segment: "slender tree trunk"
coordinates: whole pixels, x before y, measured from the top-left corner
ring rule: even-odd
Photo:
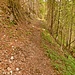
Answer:
[[[47,7],[48,11],[47,15],[48,19],[47,17],[48,28],[51,34],[52,34],[54,21],[54,8],[55,0],[48,0],[47,4],[48,6]]]
[[[69,44],[68,48],[70,49],[71,45],[70,42],[71,44],[72,36],[72,31],[73,19],[73,15],[72,15],[71,19],[71,23],[69,31]],[[72,6],[72,11],[71,9],[72,13],[70,14],[73,14],[73,5]]]

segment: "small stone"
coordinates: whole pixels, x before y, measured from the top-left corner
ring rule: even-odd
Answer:
[[[9,71],[12,69],[9,67],[6,69]]]
[[[14,46],[11,47],[14,48]]]
[[[17,42],[17,40],[14,41]]]
[[[14,58],[12,55],[10,59],[13,60]]]
[[[13,71],[11,69],[10,73],[12,74]]]
[[[32,27],[34,27],[33,25]]]
[[[13,71],[12,70],[6,73],[9,75],[10,73],[12,75]]]
[[[45,29],[41,29],[44,31],[45,31]]]
[[[17,71],[19,71],[19,68],[16,68]]]
[[[6,72],[3,72],[3,74],[6,74]]]

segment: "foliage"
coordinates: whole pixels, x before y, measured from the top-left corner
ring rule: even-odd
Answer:
[[[59,74],[64,75],[74,75],[75,73],[75,60],[69,53],[65,54],[68,56],[62,55],[59,53],[57,53],[59,52],[50,47],[49,49],[48,44],[47,46],[45,42],[44,42],[43,46],[46,51],[46,53],[45,53],[51,60],[51,62],[54,67],[59,73]],[[43,33],[46,35],[43,35],[43,39],[45,39],[43,41],[47,41],[51,43],[51,40],[49,40],[53,38],[49,37],[50,34],[47,32]],[[64,51],[64,53],[65,53],[65,52]]]
[[[50,43],[52,42],[52,40],[50,35],[47,31],[43,31],[45,32],[42,32],[42,38]]]
[[[73,47],[75,42],[71,42],[74,40],[75,27],[74,23],[75,25],[75,20],[74,22],[75,18],[75,14],[74,11],[75,13],[74,7],[75,9],[75,1],[73,0],[59,0],[61,1],[55,0],[48,0],[47,7],[48,5],[47,10],[48,11],[47,16],[48,16],[47,19],[48,28],[55,38],[59,40],[61,42],[61,46],[62,44],[66,46],[70,49],[72,47]]]
[[[47,14],[46,9],[46,1],[42,0],[39,0],[40,8],[40,14],[42,18],[43,19],[45,18],[43,17]]]

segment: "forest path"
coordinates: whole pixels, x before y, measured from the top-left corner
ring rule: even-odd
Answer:
[[[41,46],[41,41],[42,43],[41,36],[41,30],[42,30],[40,26],[41,26],[41,25],[40,21],[34,21],[32,24],[28,25],[25,26],[25,24],[23,25],[18,25],[12,26],[14,25],[9,25],[9,26],[5,24],[5,25],[0,24],[0,38],[1,36],[0,41],[0,75],[57,75],[53,69],[53,68],[50,63],[50,60],[45,56],[44,51],[44,50]]]

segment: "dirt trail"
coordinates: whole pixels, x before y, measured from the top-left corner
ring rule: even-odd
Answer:
[[[57,75],[53,69],[53,68],[50,63],[50,60],[45,56],[43,48],[41,46],[41,34],[40,21],[37,21],[32,24],[25,26],[26,25],[21,25],[17,26],[9,27],[5,25],[0,25],[0,32],[1,30],[0,35],[0,75]]]

